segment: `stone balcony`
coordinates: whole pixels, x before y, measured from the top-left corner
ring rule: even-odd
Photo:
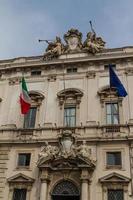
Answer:
[[[0,143],[25,143],[23,142],[30,143],[36,143],[36,142],[40,143],[45,141],[46,140],[50,142],[56,142],[59,134],[64,130],[70,130],[75,134],[77,141],[87,140],[90,141],[100,141],[108,139],[121,140],[125,140],[128,138],[133,138],[133,125],[125,124],[126,125],[120,124],[122,125],[114,125],[110,126],[106,125],[99,126],[101,125],[85,126],[68,127],[45,127],[47,128],[42,127],[34,129],[11,128],[1,129],[0,130]]]

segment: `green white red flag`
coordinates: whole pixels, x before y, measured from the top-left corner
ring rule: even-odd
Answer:
[[[21,114],[27,114],[28,110],[29,111],[31,104],[31,99],[28,93],[27,87],[24,77],[22,79],[22,91],[20,95],[20,100],[21,110]]]

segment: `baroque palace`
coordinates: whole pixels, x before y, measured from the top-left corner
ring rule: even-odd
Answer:
[[[64,42],[58,37],[53,41],[46,41],[48,46],[43,56],[23,57],[0,61],[0,164],[0,200],[106,200],[129,200],[133,199],[133,89],[133,47],[126,47],[110,49],[105,48],[105,43],[102,38],[97,36],[93,30],[87,34],[85,41],[82,40],[82,33],[75,29],[70,29],[64,36]],[[22,115],[20,107],[19,98],[21,90],[21,80],[24,75],[31,101],[31,107],[27,115]],[[116,87],[110,87],[109,82],[109,64],[111,64],[113,69],[123,84],[128,94],[126,97],[119,97]]]

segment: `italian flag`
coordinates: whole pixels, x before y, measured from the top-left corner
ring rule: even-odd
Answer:
[[[29,111],[31,104],[31,99],[28,93],[27,87],[24,77],[22,79],[22,91],[20,95],[20,99],[21,111],[22,114],[27,114],[28,110]]]

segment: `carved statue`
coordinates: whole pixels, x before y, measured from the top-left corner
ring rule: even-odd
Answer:
[[[83,45],[84,49],[85,50],[86,50],[91,53],[94,54],[99,52],[104,48],[105,44],[105,43],[102,39],[101,37],[96,37],[96,33],[94,32],[90,32],[88,33],[87,34],[87,38],[84,43]]]
[[[96,161],[93,156],[90,148],[86,143],[86,141],[82,141],[84,142],[79,146],[78,147],[75,141],[75,137],[72,134],[72,132],[67,130],[62,133],[62,135],[59,135],[59,147],[50,145],[49,146],[48,142],[44,142],[46,143],[45,147],[43,147],[40,153],[39,153],[37,165],[40,165],[45,162],[49,160],[53,160],[57,161],[58,159],[62,159],[62,158],[66,160],[73,159],[77,160],[76,159],[78,158],[84,160],[91,163],[95,165],[95,161]]]
[[[91,154],[91,151],[90,146],[89,148],[86,144],[86,141],[83,141],[83,144],[79,146],[76,148],[77,152],[77,154],[84,158],[90,158]]]
[[[82,52],[83,49],[83,52],[88,52],[94,54],[94,55],[99,52],[105,47],[105,43],[101,37],[97,37],[95,32],[93,28],[92,27],[92,23],[91,26],[92,31],[87,33],[86,39],[82,45],[82,33],[77,29],[72,28],[65,34],[64,35],[64,39],[66,43],[65,46],[62,42],[60,37],[56,37],[56,38],[54,41],[50,42],[50,40],[41,40],[47,42],[48,46],[46,49],[46,52],[44,53],[43,60],[50,60],[54,58],[57,58],[64,53],[73,53]],[[41,41],[40,39],[39,41]]]
[[[38,163],[40,163],[46,159],[49,158],[53,159],[51,158],[55,158],[59,151],[58,147],[49,145],[48,142],[45,142],[46,146],[44,147],[43,148],[39,154]]]
[[[62,54],[64,47],[64,46],[61,41],[60,37],[56,37],[55,41],[51,42],[47,41],[46,39],[47,44],[48,42],[48,48],[47,46],[46,53],[44,55],[43,59],[46,60],[51,60],[53,58],[57,57]]]

